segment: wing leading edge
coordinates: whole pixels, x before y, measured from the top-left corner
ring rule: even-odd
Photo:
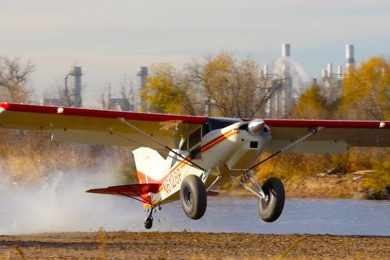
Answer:
[[[126,112],[105,110],[61,107],[33,105],[6,103],[0,103],[0,127],[8,128],[32,130],[43,130],[51,133],[55,140],[91,144],[122,145],[133,147],[144,146],[148,146],[154,148],[160,148],[148,138],[131,128],[122,121],[124,119],[136,127],[148,134],[156,137],[167,145],[174,146],[180,136],[186,136],[193,131],[198,128],[207,121],[207,117],[195,116],[186,116],[163,114]]]

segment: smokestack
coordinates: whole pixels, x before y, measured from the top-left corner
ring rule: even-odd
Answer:
[[[142,66],[141,65],[140,70],[137,75],[138,76],[140,77],[140,85],[142,89],[146,84],[147,79],[148,75],[148,67],[144,66]]]
[[[289,43],[285,43],[283,44],[282,45],[282,57],[290,57],[290,55],[291,47]]]
[[[322,69],[321,72],[321,78],[324,79],[327,77],[327,70],[326,69]]]
[[[74,77],[74,102],[73,106],[77,107],[81,107],[82,103],[81,95],[82,89],[82,70],[81,66],[74,66],[73,69],[70,74]]]
[[[327,77],[330,78],[332,77],[333,73],[333,67],[331,63],[330,63],[328,64],[327,65],[327,70],[326,68],[327,73]]]
[[[340,80],[343,76],[343,69],[342,65],[338,65],[337,68],[337,76]]]
[[[267,78],[269,73],[268,65],[266,63],[263,67],[263,69],[264,77]]]
[[[350,44],[346,44],[345,48],[346,66],[347,70],[353,67],[355,63],[354,52],[354,45]]]

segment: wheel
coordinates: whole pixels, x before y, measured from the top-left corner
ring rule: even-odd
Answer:
[[[153,224],[153,218],[148,217],[148,219],[147,217],[144,223],[145,228],[147,229],[151,229],[151,228]]]
[[[273,222],[279,218],[283,210],[285,199],[285,193],[283,183],[277,178],[271,177],[263,184],[262,188],[266,196],[267,197],[263,199],[259,199],[258,204],[259,215],[262,220],[266,222]]]
[[[207,206],[207,193],[204,185],[200,178],[194,175],[190,175],[185,177],[181,184],[180,195],[182,207],[185,213],[189,218],[194,219],[200,219],[204,214],[206,210]]]

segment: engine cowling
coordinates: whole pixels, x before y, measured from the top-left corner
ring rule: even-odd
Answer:
[[[260,119],[254,119],[248,123],[248,132],[253,135],[256,136],[260,135],[263,131],[265,129],[266,125],[264,121]]]

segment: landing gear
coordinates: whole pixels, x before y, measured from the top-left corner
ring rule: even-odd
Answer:
[[[151,228],[153,225],[153,214],[154,208],[150,208],[148,214],[148,215],[144,222],[144,227],[147,229],[151,229]]]
[[[144,223],[144,225],[146,229],[150,229],[152,227],[153,223],[153,217],[147,217]]]
[[[283,210],[284,205],[285,197],[284,187],[280,179],[273,177],[269,178],[261,187],[253,177],[254,169],[276,156],[284,152],[301,143],[307,139],[315,134],[323,128],[321,127],[317,127],[308,129],[308,133],[300,138],[292,142],[285,146],[244,170],[243,175],[242,173],[240,184],[246,189],[252,193],[259,197],[258,208],[260,217],[263,221],[268,222],[273,222],[279,218]]]
[[[284,206],[285,198],[285,193],[283,183],[277,178],[271,177],[263,184],[262,189],[265,195],[265,198],[259,198],[258,203],[258,207],[259,215],[262,220],[266,222],[273,222],[279,218],[282,212]]]
[[[161,211],[162,208],[161,205],[155,205],[151,207],[145,212],[147,212],[147,216],[144,222],[144,227],[147,229],[151,229],[153,225],[153,219],[154,221],[153,214],[158,212]],[[157,214],[157,219],[159,220],[158,216]]]
[[[240,184],[246,189],[257,196],[258,196],[258,209],[259,215],[262,220],[266,222],[273,222],[279,218],[284,208],[285,194],[283,183],[278,178],[272,177],[266,180],[262,186],[251,176],[251,172],[245,172],[242,177]]]
[[[207,206],[207,192],[203,183],[200,178],[194,175],[190,175],[185,177],[181,184],[180,195],[182,207],[185,213],[189,218],[194,219],[200,219],[204,214],[206,210]]]

